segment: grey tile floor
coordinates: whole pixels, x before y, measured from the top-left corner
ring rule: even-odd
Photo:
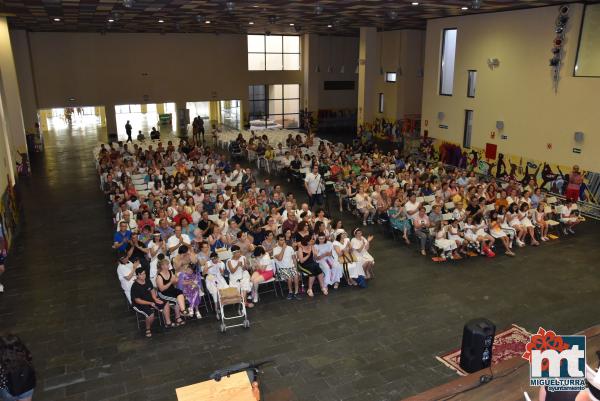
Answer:
[[[448,264],[435,264],[417,254],[416,250],[394,241],[373,228],[377,276],[366,291],[343,288],[312,300],[292,302],[267,296],[250,314],[252,326],[249,330],[235,329],[220,335],[216,320],[212,317],[144,339],[136,329],[135,317],[128,312],[116,277],[114,256],[110,249],[112,222],[100,194],[91,149],[102,134],[92,127],[75,133],[68,130],[46,133],[46,152],[32,158],[33,176],[19,183],[24,217],[20,235],[8,259],[8,270],[3,279],[7,291],[0,296],[0,330],[9,330],[22,336],[33,352],[40,379],[35,400],[176,400],[175,388],[204,380],[213,370],[236,362],[269,357],[276,362],[265,369],[263,379],[266,400],[301,400],[312,401],[339,400],[397,400],[451,380],[456,376],[436,361],[434,356],[459,346],[464,321],[483,315],[502,327],[515,323],[535,331],[539,325],[567,334],[598,323],[599,225],[589,222],[574,237],[519,251],[515,259],[501,256],[491,260],[480,258]]]

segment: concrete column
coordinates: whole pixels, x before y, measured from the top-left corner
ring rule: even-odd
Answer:
[[[0,17],[0,75],[2,82],[2,96],[5,104],[4,111],[4,116],[8,131],[7,133],[9,141],[11,155],[15,158],[18,152],[25,153],[27,149],[21,104],[21,100],[15,65],[8,28],[6,17]]]
[[[305,34],[303,37],[303,51],[302,55],[303,59],[303,72],[304,76],[303,93],[303,100],[301,104],[301,108],[313,112],[313,117],[316,118],[319,107],[319,99],[320,73],[316,70],[321,61],[318,53],[320,36],[313,34]],[[326,68],[326,66],[319,66],[322,68]]]
[[[110,137],[111,134],[117,134],[117,125],[116,118],[115,105],[111,104],[104,105],[107,133]]]
[[[5,99],[1,76],[0,79],[0,196],[3,195],[8,185],[9,181],[14,184],[15,180],[15,168],[11,148],[11,144],[9,138],[9,130],[5,113],[7,105],[7,99]]]
[[[51,116],[51,113],[49,109],[44,109],[39,111],[40,118],[39,116],[40,124],[40,128],[42,132],[47,131],[48,131],[48,118],[52,117]]]
[[[22,113],[25,131],[28,133],[34,133],[36,122],[40,123],[38,110],[37,93],[34,78],[34,73],[30,49],[29,34],[26,30],[11,30],[9,33],[14,57],[14,61],[17,72],[18,83],[21,99]]]
[[[174,116],[176,124],[175,125],[175,129],[179,137],[184,137],[188,136],[188,129],[190,128],[191,116],[187,116],[188,122],[180,118],[180,110],[183,109],[183,110],[187,109],[185,100],[180,100],[175,102],[175,114]],[[186,116],[181,116],[184,117]]]
[[[360,27],[359,57],[358,101],[358,109],[357,124],[360,125],[366,122],[372,122],[375,118],[377,106],[377,95],[374,91],[376,78],[378,73],[377,46],[377,30],[373,27]]]
[[[160,114],[164,114],[165,109],[164,104],[165,103],[158,103],[157,106],[157,112],[160,116]]]

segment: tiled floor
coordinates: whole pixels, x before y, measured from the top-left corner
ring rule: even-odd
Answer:
[[[413,247],[409,248],[382,235],[376,228],[373,250],[378,274],[367,290],[341,289],[323,297],[295,302],[267,298],[250,312],[251,329],[234,329],[223,336],[213,316],[144,340],[136,329],[134,316],[128,311],[116,276],[114,255],[110,248],[112,227],[109,213],[102,201],[91,150],[98,138],[94,127],[79,133],[67,131],[46,134],[46,152],[32,159],[33,175],[19,183],[24,217],[21,235],[8,258],[8,270],[3,279],[7,291],[0,296],[0,328],[20,334],[32,350],[40,377],[35,400],[176,400],[174,388],[204,380],[214,369],[241,361],[270,357],[276,362],[264,371],[265,400],[397,400],[450,380],[455,376],[435,360],[435,355],[459,346],[464,321],[483,315],[496,323],[499,328],[515,323],[534,331],[540,325],[567,334],[597,323],[600,227],[592,222],[581,228],[575,237],[517,251],[517,258],[500,257],[490,260],[479,258],[452,264],[435,264],[419,256]]]

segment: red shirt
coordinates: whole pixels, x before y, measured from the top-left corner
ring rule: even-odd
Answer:
[[[138,221],[138,227],[140,231],[146,226],[150,226],[153,230],[155,226],[154,220],[150,219],[143,219]]]
[[[173,220],[177,225],[180,225],[181,219],[185,218],[188,222],[188,223],[192,223],[192,219],[191,215],[186,212],[181,212],[176,215]]]

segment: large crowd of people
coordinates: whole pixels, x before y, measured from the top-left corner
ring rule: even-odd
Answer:
[[[251,139],[248,143],[240,136],[234,146],[238,148],[249,148],[260,156],[260,149],[275,149],[272,155],[265,154],[265,158],[271,159],[275,169],[285,172],[287,176],[303,179],[311,204],[319,202],[327,182],[331,184],[337,197],[340,212],[344,209],[356,213],[364,226],[376,223],[387,225],[408,244],[415,240],[422,255],[431,254],[435,262],[479,255],[495,257],[495,245],[502,245],[507,256],[515,256],[514,248],[528,246],[537,246],[558,234],[569,235],[574,233],[574,227],[585,219],[579,215],[576,198],[568,196],[564,201],[544,192],[533,177],[524,183],[513,179],[501,180],[476,174],[472,171],[445,166],[438,162],[427,161],[417,155],[403,155],[401,149],[383,152],[370,140],[365,140],[359,131],[359,139],[348,145],[319,142],[315,152],[306,152],[304,148],[313,145],[291,137],[283,144],[269,144],[266,136]],[[579,167],[574,166],[572,175],[576,176]],[[308,136],[306,142],[314,140]],[[550,233],[553,228],[557,233]]]
[[[384,224],[408,244],[415,242],[421,254],[438,261],[483,255],[493,258],[501,245],[507,255],[514,256],[516,248],[539,245],[560,232],[564,235],[574,234],[574,227],[581,221],[576,204],[568,199],[562,205],[556,198],[541,191],[534,179],[525,184],[511,180],[504,182],[402,154],[398,148],[385,153],[370,141],[354,141],[351,145],[317,140],[313,135],[289,135],[285,141],[270,144],[268,135],[240,135],[228,145],[229,155],[240,155],[264,168],[268,174],[258,181],[252,168],[235,163],[225,153],[194,140],[124,144],[100,145],[96,155],[103,193],[113,211],[116,230],[113,245],[118,261],[118,276],[127,298],[137,312],[146,316],[146,335],[150,336],[154,311],[162,311],[167,327],[185,324],[185,317],[202,317],[200,306],[210,298],[217,303],[217,291],[229,287],[237,288],[250,309],[259,302],[259,285],[277,280],[287,287],[287,300],[299,299],[307,276],[306,295],[314,298],[316,281],[322,295],[339,288],[342,279],[347,285],[365,287],[367,280],[374,276],[374,259],[369,251],[373,238],[360,227],[348,231],[341,220],[333,222],[325,210],[323,196],[328,190],[335,195],[335,207],[355,214],[363,225]],[[285,192],[280,185],[271,183],[271,174],[278,173],[307,196],[297,200],[297,191]]]
[[[351,286],[364,287],[373,274],[374,258],[368,253],[373,236],[365,236],[360,228],[347,233],[341,221],[332,222],[319,205],[322,201],[313,195],[311,205],[296,198],[293,192],[284,192],[281,185],[272,185],[269,179],[257,180],[251,168],[243,168],[208,146],[182,140],[175,146],[176,141],[102,145],[97,150],[97,166],[107,203],[113,212],[115,227],[112,246],[118,261],[117,274],[126,297],[136,312],[146,317],[146,336],[150,337],[152,324],[156,313],[162,312],[166,326],[173,327],[185,324],[185,318],[202,316],[200,305],[210,296],[217,303],[217,291],[229,287],[238,288],[248,308],[253,308],[259,300],[259,285],[275,280],[280,281],[287,287],[287,300],[301,299],[302,287],[309,298],[316,295],[315,281],[323,296],[339,288],[342,281]],[[253,145],[243,144],[245,151]],[[307,181],[307,188],[314,185]],[[315,191],[320,193],[320,184]]]

